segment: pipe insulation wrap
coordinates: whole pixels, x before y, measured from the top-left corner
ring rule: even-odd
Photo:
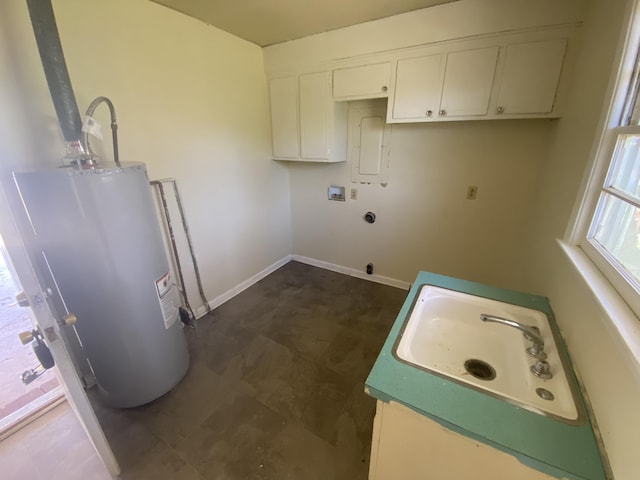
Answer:
[[[56,24],[52,5],[50,0],[27,0],[30,17],[48,85],[64,138],[67,142],[80,141],[82,134],[82,122],[74,95],[61,44]]]

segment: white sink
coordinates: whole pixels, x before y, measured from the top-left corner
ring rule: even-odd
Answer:
[[[542,312],[476,296],[424,284],[420,290],[395,346],[394,353],[398,359],[412,365],[498,397],[540,414],[554,416],[573,423],[580,420],[571,389],[546,315]],[[526,349],[532,345],[532,341],[525,339],[522,332],[506,325],[495,323],[486,323],[480,320],[481,313],[514,320],[525,325],[538,327],[545,344],[544,348],[553,377],[547,381],[532,374],[529,368],[537,361],[526,353]],[[538,392],[541,388],[553,394],[553,400],[543,399]],[[490,379],[491,368],[483,367],[483,361],[495,370],[495,378]],[[469,361],[473,368],[465,369],[465,363]]]

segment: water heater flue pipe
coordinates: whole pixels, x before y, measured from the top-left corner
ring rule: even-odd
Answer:
[[[48,85],[64,138],[68,142],[80,142],[82,133],[82,122],[74,95],[61,44],[56,24],[52,5],[50,0],[26,0],[37,44]]]

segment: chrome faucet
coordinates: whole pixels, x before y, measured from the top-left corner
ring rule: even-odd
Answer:
[[[541,336],[537,327],[530,326],[522,324],[514,320],[488,314],[481,314],[480,319],[485,322],[493,322],[507,325],[522,331],[527,339],[532,341],[533,345],[526,350],[529,355],[540,361],[544,361],[547,356],[544,350],[544,341]]]

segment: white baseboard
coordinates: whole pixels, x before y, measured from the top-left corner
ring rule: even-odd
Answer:
[[[367,274],[359,270],[330,263],[308,257],[293,254],[292,257],[293,260],[310,265],[348,275],[362,279],[378,283],[406,290],[410,290],[411,283],[375,274]]]
[[[293,256],[287,255],[273,264],[232,288],[212,300],[209,301],[209,308],[212,310],[216,308],[237,295],[248,288],[275,271],[291,261]],[[205,306],[200,306],[196,312],[196,317],[199,318],[206,314],[207,310]]]
[[[274,263],[268,267],[220,295],[209,302],[209,308],[212,310],[216,308],[283,266],[293,260],[310,265],[358,278],[394,287],[406,290],[409,290],[411,283],[375,274],[370,275],[358,270],[303,256],[297,255],[288,255]],[[204,305],[196,309],[196,317],[199,318],[206,314],[207,310]]]

